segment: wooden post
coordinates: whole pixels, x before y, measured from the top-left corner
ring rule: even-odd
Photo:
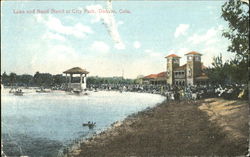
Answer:
[[[86,82],[87,74],[85,74],[84,81],[85,84]]]
[[[85,74],[83,82],[84,83],[84,87],[86,90],[87,86],[87,81],[86,83],[87,79],[86,81],[87,75],[88,74]]]
[[[71,82],[73,74],[70,74],[69,81],[69,90],[71,87]]]
[[[82,74],[80,74],[80,89],[82,92]]]
[[[67,72],[66,74],[66,87],[67,85],[66,91],[68,87],[68,83]]]
[[[67,73],[66,74],[66,90],[70,89],[69,88],[69,78],[67,77],[69,77]]]

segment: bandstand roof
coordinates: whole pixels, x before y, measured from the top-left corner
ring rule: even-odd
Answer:
[[[88,74],[89,72],[84,69],[83,69],[79,67],[76,67],[69,69],[63,72],[63,73],[68,74]]]

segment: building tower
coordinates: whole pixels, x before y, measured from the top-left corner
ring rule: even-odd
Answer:
[[[187,85],[194,85],[195,83],[195,79],[196,77],[201,75],[202,71],[201,55],[203,55],[197,52],[193,51],[191,52],[190,52],[184,55],[188,56],[187,57],[186,76],[187,78],[186,79]]]
[[[180,63],[180,58],[182,58],[174,54],[170,54],[172,55],[169,55],[165,57],[167,60],[166,70],[167,72],[167,82],[169,85],[173,85],[174,81],[174,73],[173,73],[175,68],[179,67]]]

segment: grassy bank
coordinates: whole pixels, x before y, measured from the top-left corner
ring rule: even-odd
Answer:
[[[242,121],[242,117],[248,119],[248,112],[240,113],[242,110],[234,111],[243,116],[237,120],[241,120],[241,127],[238,125],[236,116],[231,126],[240,127],[240,129],[235,128],[241,136],[235,136],[234,138],[230,138],[231,131],[225,130],[218,122],[223,115],[211,119],[211,115],[204,111],[204,105],[208,105],[215,102],[213,101],[202,100],[195,102],[165,102],[152,109],[140,112],[136,115],[130,116],[122,122],[119,122],[113,125],[112,129],[106,131],[81,144],[80,150],[75,150],[70,156],[78,157],[82,156],[86,157],[91,156],[142,156],[187,156],[202,155],[209,156],[213,155],[224,156],[246,155],[248,146],[248,121]],[[248,110],[247,102],[240,102],[242,107]],[[231,123],[228,119],[227,124]],[[203,109],[200,108],[203,104]]]

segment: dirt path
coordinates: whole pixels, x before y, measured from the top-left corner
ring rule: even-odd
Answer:
[[[246,101],[232,100],[230,101],[222,99],[216,98],[212,98],[210,99],[206,99],[199,108],[200,109],[208,114],[210,118],[210,121],[214,122],[222,128],[224,132],[226,132],[228,137],[232,140],[243,140],[249,137],[248,131],[249,125],[246,124],[249,122],[249,107]]]
[[[196,102],[179,102],[163,103],[155,108],[141,112],[133,116],[128,117],[124,122],[115,124],[112,129],[108,130],[84,143],[81,145],[81,149],[74,152],[75,156],[80,156],[85,157],[92,156],[96,157],[103,156],[111,157],[114,156],[118,157],[123,156],[140,156],[144,157],[159,156],[192,156],[196,155],[201,156],[201,155],[210,156],[216,155],[221,156],[226,156],[247,155],[248,142],[247,139],[248,131],[248,127],[244,127],[247,131],[243,129],[241,138],[228,138],[228,133],[223,130],[217,123],[210,120],[210,118],[206,112],[199,109],[199,108],[204,102],[204,100]]]

